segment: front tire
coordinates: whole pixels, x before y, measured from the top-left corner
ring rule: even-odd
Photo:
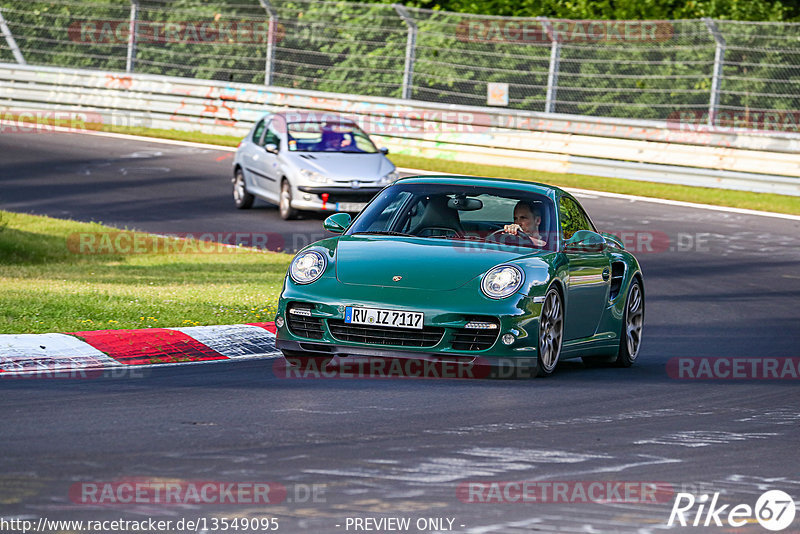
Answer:
[[[564,312],[563,301],[561,295],[557,288],[553,286],[547,292],[542,308],[539,324],[538,359],[536,376],[542,377],[552,375],[559,360],[563,339]]]
[[[625,311],[623,317],[619,352],[615,361],[615,365],[621,367],[630,367],[635,361],[640,349],[644,317],[644,295],[639,280],[634,278],[628,291],[625,307]]]
[[[291,207],[292,199],[292,191],[288,180],[284,179],[281,185],[281,191],[279,205],[279,212],[282,219],[287,220],[296,219],[298,211]]]
[[[244,178],[242,168],[237,168],[232,181],[233,187],[233,197],[235,205],[237,209],[248,209],[252,207],[254,200],[254,196],[247,191],[246,184]]]

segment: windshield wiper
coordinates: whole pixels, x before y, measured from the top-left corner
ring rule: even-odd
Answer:
[[[386,235],[395,236],[414,237],[418,237],[411,234],[401,232],[391,231],[358,231],[360,232],[355,232],[351,235]]]

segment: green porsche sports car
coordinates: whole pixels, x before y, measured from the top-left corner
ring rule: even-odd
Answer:
[[[581,357],[587,362],[608,362],[627,367],[635,361],[640,348],[644,314],[644,289],[641,269],[636,259],[613,234],[600,234],[576,198],[554,186],[513,180],[446,176],[420,176],[401,179],[382,190],[354,220],[346,213],[336,213],[324,221],[325,229],[337,235],[306,246],[293,258],[281,294],[276,318],[277,346],[288,359],[360,356],[478,362],[492,366],[515,365],[541,377],[551,374],[560,360]]]

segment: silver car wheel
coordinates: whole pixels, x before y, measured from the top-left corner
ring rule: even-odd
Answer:
[[[282,219],[287,220],[294,219],[298,213],[296,209],[292,208],[292,195],[290,182],[284,179],[281,185],[281,189],[279,201],[279,212]]]
[[[636,358],[641,344],[641,337],[643,325],[643,319],[644,315],[641,289],[638,283],[632,284],[627,303],[626,320],[625,328],[626,332],[626,340],[629,358],[632,360]]]
[[[551,288],[546,295],[541,314],[539,332],[539,361],[542,374],[548,374],[552,372],[558,362],[562,345],[563,325],[563,308],[560,295],[555,288]]]
[[[235,174],[234,181],[234,185],[233,189],[234,199],[237,203],[241,203],[244,197],[245,193],[245,189],[243,177],[240,172]]]
[[[233,197],[235,205],[237,209],[249,209],[253,204],[255,197],[247,191],[247,189],[242,169],[241,168],[237,168],[232,179],[233,191]]]

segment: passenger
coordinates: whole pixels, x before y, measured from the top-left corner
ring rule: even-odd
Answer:
[[[504,232],[516,236],[521,231],[525,235],[530,238],[534,245],[538,247],[544,247],[546,242],[540,234],[539,229],[542,219],[541,210],[538,205],[529,203],[524,201],[519,201],[514,208],[513,218],[514,222],[504,226]]]

